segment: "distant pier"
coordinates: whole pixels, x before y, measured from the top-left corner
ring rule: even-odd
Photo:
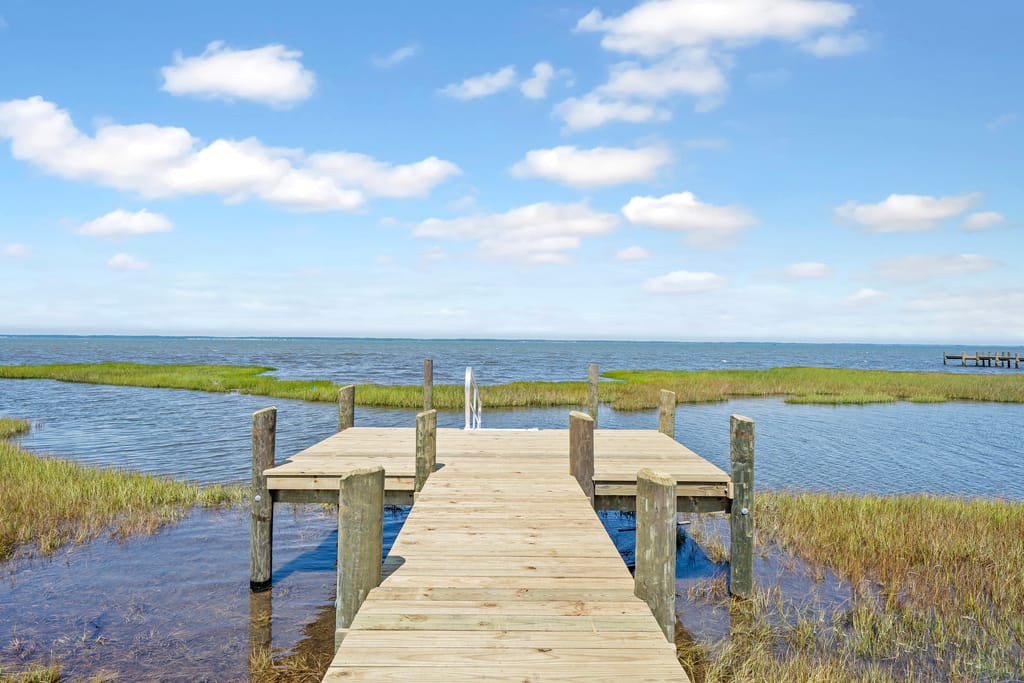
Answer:
[[[969,355],[965,350],[957,354],[943,353],[943,364],[947,365],[949,361],[960,361],[961,365],[965,367],[968,365],[968,361],[972,361],[975,367],[1002,367],[1020,369],[1021,355],[1019,352],[983,352],[977,351],[973,355]]]

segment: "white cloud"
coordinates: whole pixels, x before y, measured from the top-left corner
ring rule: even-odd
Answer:
[[[118,253],[109,259],[106,264],[109,269],[115,270],[126,271],[145,270],[149,268],[149,263],[142,261],[131,255],[124,253]]]
[[[533,68],[533,77],[523,80],[520,85],[520,89],[523,95],[531,99],[543,99],[547,94],[547,90],[551,82],[556,78],[560,76],[569,76],[568,70],[557,70],[550,64],[546,62],[539,62]]]
[[[797,279],[814,279],[827,277],[832,274],[832,269],[826,264],[819,262],[807,261],[794,263],[785,268],[783,272],[786,277]]]
[[[929,279],[982,272],[1001,267],[1002,263],[995,259],[975,254],[962,254],[958,255],[915,255],[879,262],[874,269],[875,276],[885,279],[896,281],[921,281]]]
[[[663,275],[648,279],[644,284],[644,288],[647,292],[655,294],[690,294],[711,291],[727,287],[727,280],[721,276],[710,272],[692,272],[680,270]]]
[[[902,232],[925,231],[933,228],[942,220],[961,214],[981,198],[980,192],[936,198],[931,196],[890,194],[885,200],[876,204],[863,204],[850,200],[836,209],[836,215],[840,220],[856,223],[873,232]]]
[[[308,157],[307,167],[330,178],[345,186],[357,186],[371,196],[403,198],[427,196],[432,189],[449,178],[461,174],[461,169],[451,162],[434,157],[410,164],[398,165],[382,162],[363,154],[347,152],[316,153]]]
[[[597,89],[599,93],[615,98],[625,98],[634,97],[652,99],[660,99],[679,93],[688,94],[708,100],[721,97],[728,87],[723,69],[712,60],[708,50],[699,47],[680,51],[665,60],[647,66],[633,62],[625,62],[613,66],[608,81]]]
[[[432,157],[413,164],[393,165],[364,155],[345,152],[316,153],[306,157],[302,151],[271,147],[254,138],[239,140],[218,139],[203,147],[186,129],[145,124],[135,125],[101,124],[93,137],[77,130],[68,113],[38,96],[29,99],[0,102],[0,137],[10,138],[13,157],[30,163],[48,173],[75,180],[83,180],[152,198],[200,194],[220,195],[226,202],[242,202],[254,196],[299,211],[355,210],[365,205],[366,193],[378,196],[422,196],[446,178],[459,172],[455,164]]]
[[[79,226],[75,231],[80,234],[101,237],[122,237],[172,231],[173,223],[165,216],[155,213],[151,213],[144,209],[134,213],[118,209]]]
[[[221,40],[209,44],[201,56],[183,57],[180,52],[175,52],[173,65],[162,67],[161,72],[164,79],[163,90],[175,95],[193,95],[209,98],[252,100],[276,106],[288,106],[311,97],[316,81],[314,74],[303,66],[300,60],[302,52],[286,49],[283,45],[275,44],[248,50],[237,50],[227,47]]]
[[[636,149],[599,147],[582,151],[573,146],[560,146],[554,148],[529,151],[523,159],[510,168],[511,175],[519,178],[538,177],[545,178],[578,188],[590,188],[650,180],[657,173],[658,169],[671,161],[671,155],[664,147],[652,146]]]
[[[756,224],[758,219],[743,208],[734,206],[717,206],[700,202],[692,192],[683,192],[660,197],[642,196],[632,197],[621,211],[631,223],[682,231],[688,234],[688,243],[692,246],[704,247],[719,246],[727,242],[743,230]]]
[[[565,122],[567,131],[578,131],[597,127],[616,121],[639,123],[668,120],[672,117],[670,111],[645,103],[635,103],[607,98],[595,93],[591,93],[580,98],[568,98],[555,107],[554,113]]]
[[[419,46],[415,44],[409,44],[396,49],[385,57],[377,58],[372,59],[373,63],[376,67],[385,69],[393,67],[415,56],[419,53]]]
[[[826,34],[809,41],[804,42],[801,46],[804,50],[817,57],[835,57],[852,55],[867,50],[869,46],[869,39],[862,33],[852,33],[850,34]]]
[[[991,211],[973,213],[966,217],[963,224],[963,229],[967,231],[980,231],[985,230],[1005,220],[1005,216],[1000,213]]]
[[[514,86],[517,80],[516,68],[510,65],[504,67],[498,71],[468,78],[459,83],[450,84],[439,90],[441,94],[457,99],[464,100],[474,99],[489,96]]]
[[[853,16],[856,10],[848,3],[807,0],[648,0],[617,17],[606,18],[596,9],[578,21],[577,30],[603,33],[602,44],[608,50],[652,56],[664,54],[678,48],[719,42],[729,45],[748,44],[767,39],[787,41],[802,41],[821,31],[841,29]]]
[[[879,304],[886,300],[889,296],[884,292],[869,288],[862,288],[844,299],[844,304],[855,307]]]
[[[645,248],[638,246],[631,246],[618,251],[615,256],[617,261],[626,262],[632,262],[646,260],[650,258],[651,256],[650,252]]]
[[[18,243],[13,243],[3,246],[2,253],[6,256],[16,258],[27,256],[30,251],[26,245]]]
[[[447,260],[448,254],[444,249],[438,246],[436,246],[422,252],[421,255],[422,259],[427,262],[438,262]]]
[[[476,241],[479,255],[487,260],[500,260],[533,263],[566,263],[571,260],[568,252],[578,248],[584,238],[610,233],[620,221],[617,216],[593,210],[584,203],[565,204],[539,203],[514,209],[502,214],[479,215],[447,220],[432,218],[421,222],[414,230],[414,237],[423,238]]]

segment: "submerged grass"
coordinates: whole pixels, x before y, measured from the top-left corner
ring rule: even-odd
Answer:
[[[1024,672],[1024,503],[921,495],[890,497],[857,495],[774,493],[758,495],[756,510],[760,552],[790,552],[815,567],[827,567],[851,583],[853,596],[848,604],[830,605],[784,598],[778,586],[760,587],[752,601],[727,603],[720,577],[690,590],[691,599],[728,606],[731,620],[730,638],[712,645],[678,637],[680,658],[697,682],[782,680],[853,681],[919,680],[926,681],[975,681],[1018,680]]]
[[[32,665],[28,668],[16,671],[6,669],[0,663],[0,683],[56,683],[61,680],[62,674],[60,666],[56,664],[44,665]]]
[[[236,504],[248,496],[245,487],[212,486],[201,488],[194,484],[125,471],[87,467],[67,460],[33,454],[8,441],[0,440],[0,547],[0,562],[8,559],[20,550],[35,550],[46,556],[69,542],[79,543],[91,540],[110,528],[115,537],[123,538],[136,533],[151,533],[163,525],[181,518],[189,508],[195,505],[218,507]]]
[[[647,410],[658,406],[660,388],[675,391],[678,403],[703,403],[739,398],[785,396],[788,402],[838,405],[880,403],[897,401],[938,402],[955,400],[1024,403],[1024,374],[976,375],[796,367],[761,370],[712,370],[690,371],[650,370],[613,370],[602,375],[618,382],[602,382],[599,388],[601,400],[617,410]],[[49,379],[72,382],[240,393],[297,400],[336,402],[340,386],[326,380],[282,380],[267,374],[272,368],[250,366],[194,365],[153,365],[125,363],[0,366],[0,379]],[[485,408],[584,406],[586,402],[586,382],[518,382],[480,387]],[[371,384],[357,386],[356,401],[363,406],[414,409],[422,407],[422,387],[415,385],[396,386]],[[462,409],[465,389],[457,385],[436,385],[433,391],[434,407],[445,411]]]

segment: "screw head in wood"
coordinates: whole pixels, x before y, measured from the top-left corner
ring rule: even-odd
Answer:
[[[254,501],[256,502],[260,502],[261,500],[261,496],[257,494],[257,495],[254,496]]]
[[[749,512],[748,508],[744,507],[740,510],[741,515],[747,515],[750,513]]]

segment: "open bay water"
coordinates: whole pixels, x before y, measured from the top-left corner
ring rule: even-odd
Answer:
[[[71,680],[106,674],[126,680],[247,680],[249,624],[247,511],[194,511],[182,524],[124,542],[102,539],[86,546],[61,550],[53,559],[21,559],[0,568],[0,664],[53,660],[61,662]],[[0,364],[119,361],[155,363],[255,364],[276,367],[278,377],[414,385],[422,380],[422,358],[433,357],[436,383],[461,383],[465,365],[472,365],[481,384],[521,380],[582,380],[591,361],[607,369],[762,368],[791,365],[1003,374],[1022,371],[941,365],[943,347],[826,344],[695,344],[599,342],[0,337]],[[1024,498],[1024,406],[992,403],[894,404],[831,407],[786,404],[779,398],[678,406],[676,438],[717,465],[728,470],[728,422],[731,412],[747,415],[756,421],[756,487],[890,493],[927,492],[949,495]],[[207,483],[248,481],[251,413],[270,404],[278,406],[278,457],[279,461],[335,432],[336,406],[240,395],[62,383],[45,380],[0,380],[0,415],[33,420],[36,429],[20,441],[26,448],[94,465],[119,467]],[[275,522],[272,644],[279,653],[306,649],[332,617],[336,528],[331,512],[279,507]],[[484,410],[484,427],[566,428],[568,409]],[[415,411],[356,408],[358,426],[413,426]],[[655,411],[621,412],[602,407],[601,428],[656,428]],[[689,544],[679,570],[686,578],[720,571]],[[607,516],[604,523],[626,557],[631,551],[630,521]],[[397,535],[404,514],[397,510],[387,521],[386,545]],[[462,412],[441,412],[438,426],[462,427]]]

